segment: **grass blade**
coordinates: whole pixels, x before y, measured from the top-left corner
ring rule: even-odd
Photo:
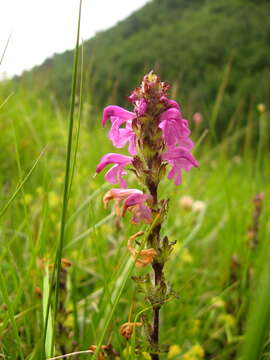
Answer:
[[[260,276],[256,293],[255,294],[253,302],[251,306],[248,324],[247,329],[246,338],[242,350],[242,355],[241,360],[257,360],[261,359],[264,343],[268,334],[270,330],[270,308],[269,304],[270,298],[270,251],[264,258],[263,264],[265,264]]]
[[[45,273],[43,281],[43,295],[42,304],[43,316],[44,324],[46,321],[46,315],[47,309],[49,302],[49,293],[50,289],[49,276],[49,271],[48,266],[46,266]],[[51,310],[49,310],[47,331],[45,342],[45,350],[46,356],[49,356],[52,345],[52,337],[53,333],[52,318]]]
[[[0,218],[3,216],[18,194],[28,180],[32,174],[37,165],[41,158],[44,154],[47,148],[47,145],[41,152],[40,154],[34,163],[32,167],[25,177],[20,183],[17,187],[17,188],[13,194],[7,202],[3,207],[0,212]]]
[[[1,271],[0,272],[0,289],[4,301],[7,306],[7,309],[11,324],[12,324],[12,329],[17,345],[19,353],[19,359],[24,360],[24,356],[22,350],[21,342],[17,326],[13,309],[13,306],[9,299],[8,292],[6,287],[4,278]]]
[[[82,0],[80,0],[79,8],[78,23],[76,44],[76,48],[74,56],[73,76],[72,81],[71,103],[70,107],[69,124],[69,128],[67,146],[66,160],[65,175],[64,187],[63,200],[61,220],[60,231],[60,235],[58,248],[56,254],[56,259],[55,263],[56,267],[55,291],[54,308],[54,321],[52,341],[52,348],[51,355],[53,355],[53,350],[55,342],[57,313],[59,297],[60,272],[61,270],[61,260],[63,251],[65,230],[65,226],[68,206],[70,186],[71,160],[73,137],[74,120],[75,102],[77,79],[78,68],[79,48],[80,28],[81,16]]]

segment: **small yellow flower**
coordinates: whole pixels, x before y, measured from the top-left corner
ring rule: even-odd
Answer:
[[[44,190],[43,187],[40,186],[36,188],[36,193],[40,196],[42,196],[44,194]]]
[[[72,313],[70,313],[67,317],[64,322],[64,325],[69,328],[73,328],[72,327],[74,324],[74,317]]]
[[[64,182],[64,177],[63,176],[59,176],[55,179],[56,181],[56,183],[61,184]]]
[[[33,196],[30,194],[25,194],[23,199],[22,202],[26,204],[24,205],[30,205],[33,199]]]
[[[50,207],[55,208],[59,206],[60,204],[60,199],[59,197],[55,192],[51,191],[48,195],[48,199]]]
[[[191,349],[191,350],[193,354],[198,356],[199,358],[203,358],[205,353],[203,347],[201,345],[198,344],[194,345]]]
[[[203,359],[205,354],[204,350],[202,346],[198,344],[197,344],[193,346],[183,355],[182,359],[185,360],[199,360]]]
[[[221,308],[225,307],[225,302],[219,297],[214,297],[211,299],[211,303],[213,307],[217,308]]]
[[[257,108],[258,112],[263,113],[266,111],[266,107],[265,104],[261,103],[260,102],[257,106]]]
[[[168,358],[169,359],[173,359],[173,358],[181,353],[181,347],[179,345],[175,344],[173,345],[171,345],[169,349]]]
[[[235,325],[235,321],[236,322],[234,317],[230,314],[220,314],[218,318],[219,321],[230,327],[232,327]]]
[[[193,263],[193,256],[192,256],[187,248],[183,248],[183,249],[180,255],[181,259],[184,263],[190,264]]]
[[[144,359],[149,360],[151,360],[151,358],[150,354],[146,352],[142,352],[142,354],[144,358]]]

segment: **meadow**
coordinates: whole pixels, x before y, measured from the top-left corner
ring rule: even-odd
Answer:
[[[103,154],[114,151],[106,136],[108,129],[101,126],[102,108],[98,114],[92,113],[89,98],[79,86],[75,98],[75,85],[80,75],[75,73],[70,110],[59,106],[51,93],[49,101],[22,87],[13,88],[13,83],[8,81],[0,85],[1,170],[0,175],[1,262],[0,289],[0,359],[47,359],[74,352],[88,352],[69,357],[79,359],[152,359],[146,349],[136,355],[136,340],[143,350],[145,346],[141,328],[136,330],[128,342],[119,333],[120,326],[129,320],[137,320],[151,311],[131,276],[142,276],[146,269],[136,269],[127,249],[127,240],[137,229],[127,218],[117,222],[112,206],[104,210],[102,198],[110,186],[104,180],[103,174],[95,175],[96,166]],[[216,134],[215,130],[222,107],[222,96],[217,96],[217,100],[200,124],[195,124],[190,113],[190,122],[199,168],[184,174],[182,185],[176,186],[171,182],[162,183],[159,192],[161,198],[169,198],[169,213],[163,232],[176,243],[171,259],[164,270],[172,286],[174,296],[161,308],[161,341],[164,351],[159,358],[185,360],[270,359],[270,313],[269,309],[270,287],[269,247],[270,243],[269,200],[270,195],[268,134],[269,111],[263,104],[256,104],[240,116],[247,117],[247,125],[239,126],[235,117],[229,119],[221,134]],[[109,351],[93,355],[93,346],[110,345]],[[70,173],[66,173],[67,155],[70,156]],[[136,178],[130,172],[129,178],[136,188]],[[58,290],[58,305],[56,309],[54,295]],[[74,131],[71,135],[70,121],[74,121]],[[66,213],[63,221],[63,208]]]

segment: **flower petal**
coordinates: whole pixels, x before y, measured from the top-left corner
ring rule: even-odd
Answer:
[[[181,183],[182,174],[182,170],[189,171],[193,166],[198,168],[198,164],[196,160],[192,155],[186,148],[182,147],[178,147],[176,148],[172,148],[167,150],[167,152],[163,153],[162,156],[162,160],[166,161],[173,166],[168,174],[168,178],[170,179],[174,179],[175,184],[178,185]]]
[[[131,164],[132,160],[132,157],[127,156],[115,153],[108,153],[102,157],[98,165],[97,164],[96,172],[98,173],[104,169],[104,167],[108,165],[109,164],[120,164],[124,165]]]
[[[119,118],[119,119],[122,123],[134,118],[135,116],[135,114],[124,109],[118,106],[114,105],[109,105],[104,109],[103,114],[102,125],[104,126],[109,118],[113,124],[115,119],[112,118],[116,117]]]

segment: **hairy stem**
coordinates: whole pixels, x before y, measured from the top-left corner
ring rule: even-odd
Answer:
[[[153,306],[153,321],[151,339],[152,344],[154,348],[158,349],[159,343],[159,317],[161,305],[155,306]],[[158,262],[154,262],[153,265],[154,275],[155,287],[157,287],[160,285],[163,275],[163,264],[162,264]],[[152,360],[158,360],[160,355],[152,353],[151,356]]]
[[[152,329],[150,341],[153,348],[155,352],[158,351],[159,345],[159,317],[161,305],[153,305],[153,316]],[[158,252],[160,247],[160,235],[161,225],[159,222],[152,230],[148,238],[148,244],[152,247]],[[163,264],[156,260],[155,259],[152,266],[154,271],[154,282],[155,288],[159,287],[163,276]],[[156,215],[158,206],[157,185],[150,180],[148,183],[148,188],[153,198],[153,206],[152,211],[153,215]],[[156,353],[151,353],[151,360],[159,360],[159,355]]]

